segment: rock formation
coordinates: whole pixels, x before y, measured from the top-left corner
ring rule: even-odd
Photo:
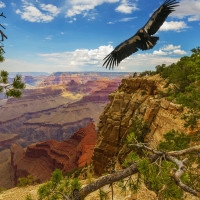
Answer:
[[[78,84],[73,81],[70,82],[71,86],[52,86],[24,91],[24,96],[19,99],[12,98],[8,100],[7,104],[3,105],[0,110],[0,132],[5,134],[12,133],[19,135],[17,143],[25,147],[31,143],[40,142],[53,139],[60,141],[66,140],[76,131],[82,127],[87,126],[87,124],[94,121],[95,126],[99,119],[99,117],[108,101],[108,95],[116,89],[120,83],[120,79],[112,80],[108,80],[100,79],[102,80],[92,81],[86,84]],[[78,94],[79,88],[83,93]]]
[[[11,164],[14,171],[14,181],[16,186],[17,180],[20,177],[26,176],[29,174],[36,176],[39,181],[42,182],[50,178],[52,172],[57,168],[61,169],[63,172],[67,172],[73,169],[80,167],[85,166],[86,163],[90,163],[93,152],[93,150],[97,140],[97,134],[95,130],[95,127],[93,123],[89,123],[86,127],[80,129],[76,132],[67,140],[63,142],[59,142],[54,140],[50,140],[45,142],[37,143],[33,145],[28,146],[26,150],[25,150],[20,146],[16,144],[12,144],[10,152],[11,152]]]
[[[97,174],[101,174],[104,172],[105,168],[109,166],[109,161],[116,159],[119,164],[123,161],[124,153],[123,142],[133,123],[136,116],[147,123],[150,131],[146,137],[146,141],[152,141],[157,142],[162,138],[164,134],[172,129],[192,134],[192,132],[189,128],[185,128],[183,119],[181,118],[184,111],[180,106],[166,100],[166,99],[159,96],[159,91],[164,91],[164,81],[157,75],[153,77],[131,78],[123,79],[119,89],[109,95],[110,103],[105,108],[103,113],[101,114],[98,126],[98,141],[94,151],[93,161],[95,170]]]
[[[72,81],[73,80],[77,84],[81,84],[82,86],[86,83],[91,81],[94,82],[103,78],[105,78],[108,80],[114,79],[117,78],[121,80],[121,78],[127,76],[128,73],[126,72],[113,72],[115,73],[107,72],[57,72],[53,73],[44,80],[40,85],[40,86],[55,85],[66,85]],[[70,84],[69,85],[70,87]]]
[[[6,148],[8,148],[12,145],[11,144],[16,142],[19,138],[20,137],[16,134],[6,134],[4,137],[4,134],[0,134],[0,151],[1,151]]]

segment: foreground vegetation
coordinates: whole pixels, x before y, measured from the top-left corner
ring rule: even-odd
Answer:
[[[63,176],[61,170],[57,169],[53,172],[50,181],[41,186],[38,191],[39,199],[49,199],[80,200],[82,199],[95,190],[99,190],[99,199],[107,199],[108,194],[101,188],[106,185],[110,185],[112,196],[114,199],[115,193],[112,185],[116,182],[123,192],[130,191],[133,193],[137,193],[141,186],[141,183],[145,183],[148,189],[153,190],[159,199],[184,199],[184,191],[188,192],[200,198],[200,168],[199,170],[200,158],[198,152],[200,152],[200,145],[194,145],[193,139],[183,133],[180,133],[173,130],[165,134],[164,140],[160,142],[157,149],[150,148],[140,140],[138,141],[141,129],[141,127],[136,126],[133,132],[132,130],[127,138],[126,143],[131,150],[124,162],[124,169],[104,176],[89,184],[81,188],[81,183],[78,179],[67,176]],[[135,178],[131,177],[135,173]]]
[[[147,75],[151,75],[160,74],[162,78],[166,79],[166,90],[164,93],[162,90],[160,94],[170,100],[182,105],[182,107],[186,107],[189,109],[188,113],[183,116],[186,122],[185,125],[187,127],[189,126],[194,129],[198,120],[200,119],[200,46],[191,50],[192,52],[191,56],[185,56],[180,59],[176,64],[174,63],[168,66],[164,64],[156,66],[156,71],[146,71],[140,74],[142,76]]]

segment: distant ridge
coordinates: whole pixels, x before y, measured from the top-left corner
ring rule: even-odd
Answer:
[[[19,74],[23,76],[35,76],[33,77],[38,76],[48,76],[51,74],[47,72],[9,72],[9,77],[11,78],[16,76],[16,74]]]

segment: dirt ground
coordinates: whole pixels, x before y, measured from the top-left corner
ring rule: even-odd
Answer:
[[[33,186],[21,187],[22,188],[17,187],[7,190],[1,193],[0,194],[0,200],[26,200],[27,195],[31,195],[32,199],[34,200],[38,200],[37,191],[42,184],[40,184],[38,185]],[[122,191],[120,189],[117,185],[118,184],[114,184],[114,200],[157,200],[156,194],[154,192],[150,191],[143,185],[142,185],[141,189],[136,193],[138,194],[131,194],[130,191],[125,194],[120,192]],[[100,200],[99,193],[99,191],[95,191],[87,196],[85,199],[86,200]],[[199,198],[193,196],[188,194],[185,195],[185,200],[199,200]],[[110,200],[111,200],[111,195],[110,188],[109,186],[105,186],[104,188],[103,186],[103,190],[109,192],[108,194],[109,194],[107,199]]]

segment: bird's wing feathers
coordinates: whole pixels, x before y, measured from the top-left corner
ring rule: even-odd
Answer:
[[[179,1],[178,3],[176,0],[166,0],[153,14],[147,23],[145,24],[144,29],[151,35],[155,34],[162,25],[166,19],[168,15],[172,12],[173,12],[175,7],[178,6]]]
[[[137,35],[134,35],[134,36],[125,41],[119,45],[108,55],[104,58],[105,62],[103,63],[103,67],[105,64],[106,68],[109,67],[109,69],[113,68],[114,66],[119,64],[123,59],[138,51],[138,48],[140,48],[140,42],[141,38]]]
[[[103,66],[109,67],[109,69],[113,68],[114,66],[119,64],[122,60],[134,53],[138,51],[138,49],[146,50],[149,49],[153,48],[159,38],[157,37],[150,37],[147,41],[143,39],[141,39],[137,32],[134,36],[125,41],[119,45],[108,55],[104,58],[105,62],[104,60]],[[153,14],[149,20],[145,25],[143,28],[146,32],[147,31],[150,36],[156,33],[160,27],[164,22],[169,14],[173,11],[174,11],[174,7],[178,6],[178,4],[177,0],[166,0]]]

